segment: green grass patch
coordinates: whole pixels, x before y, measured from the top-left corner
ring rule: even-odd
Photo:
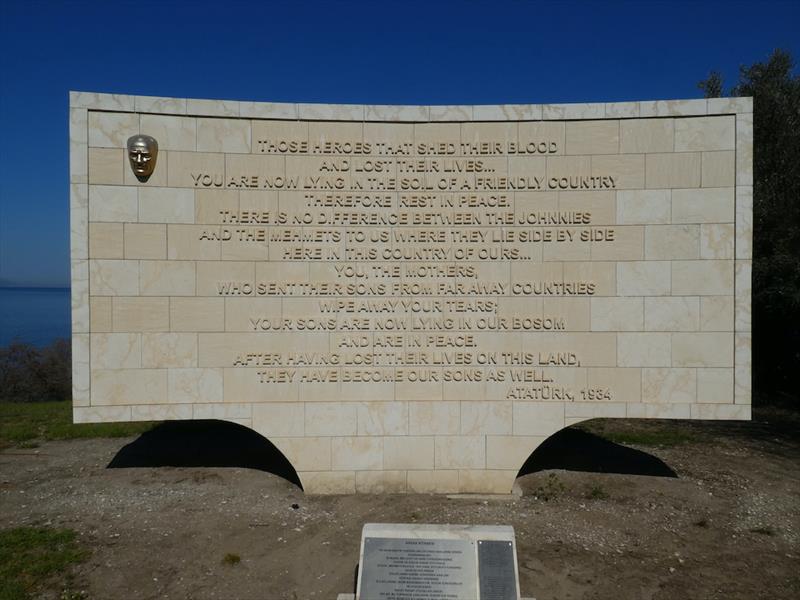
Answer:
[[[106,438],[125,437],[140,434],[153,428],[157,424],[152,422],[124,423],[72,424],[72,406],[70,402],[57,402],[19,403],[0,402],[0,448],[13,446],[28,448],[36,447],[34,440],[56,440],[90,438]]]
[[[40,586],[56,576],[63,576],[66,584],[69,580],[69,568],[87,558],[90,553],[78,543],[76,532],[68,529],[57,529],[26,527],[0,530],[0,600],[27,600]]]
[[[241,556],[235,553],[226,553],[222,560],[222,563],[229,566],[238,565],[241,561]]]
[[[582,423],[576,427],[619,444],[639,446],[668,447],[703,441],[703,436],[683,424],[679,423],[652,421],[647,422],[630,420],[598,420]]]

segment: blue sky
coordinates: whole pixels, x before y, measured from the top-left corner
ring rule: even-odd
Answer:
[[[68,208],[68,89],[165,96],[275,101],[414,104],[532,103],[613,101],[700,97],[696,83],[714,69],[722,71],[729,85],[735,81],[739,66],[766,59],[775,47],[787,48],[800,60],[800,2],[599,2],[416,1],[324,2],[167,1],[112,1],[102,2],[3,0],[0,10],[0,246],[0,284],[52,286],[69,285]]]

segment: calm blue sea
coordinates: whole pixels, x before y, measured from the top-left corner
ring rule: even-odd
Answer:
[[[40,346],[47,345],[59,337],[69,339],[71,335],[70,288],[10,288],[0,287],[0,347],[7,345],[15,336],[25,342]]]

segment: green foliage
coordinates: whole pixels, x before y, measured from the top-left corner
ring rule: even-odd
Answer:
[[[698,88],[702,90],[705,98],[715,98],[723,96],[723,79],[721,74],[717,71],[712,71],[709,75],[708,79],[698,83]]]
[[[238,554],[234,553],[226,553],[221,562],[226,565],[231,566],[241,563],[241,558]]]
[[[609,498],[609,495],[602,486],[598,484],[591,487],[586,495],[587,499],[598,500],[605,500]]]
[[[59,339],[43,349],[15,340],[5,347],[0,347],[0,401],[15,402],[28,402],[66,400],[71,399],[71,350],[69,340]]]
[[[753,338],[752,348],[755,389],[761,400],[775,402],[782,392],[797,409],[800,402],[800,298],[800,77],[795,72],[793,57],[786,51],[776,50],[766,62],[741,67],[738,83],[728,93],[732,96],[752,96],[754,100],[754,185]],[[714,82],[714,73],[708,80],[699,84],[705,90],[722,96],[722,81]]]
[[[25,527],[12,529],[0,530],[0,600],[24,600],[32,597],[35,590],[52,577],[66,573],[69,567],[82,561],[88,556],[88,552],[78,543],[76,533],[68,529],[56,529]]]
[[[53,440],[107,437],[125,437],[142,433],[149,430],[155,425],[151,422],[129,423],[72,424],[72,404],[68,402],[40,402],[30,403],[0,402],[0,447],[15,446],[29,448],[35,447],[33,440]]]

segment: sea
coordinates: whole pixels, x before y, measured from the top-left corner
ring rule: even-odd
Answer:
[[[58,338],[70,339],[71,333],[70,288],[46,288],[0,287],[0,347],[6,347],[14,338],[39,347],[48,345]]]

